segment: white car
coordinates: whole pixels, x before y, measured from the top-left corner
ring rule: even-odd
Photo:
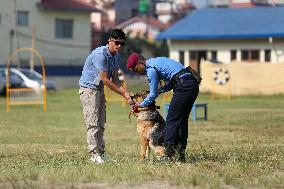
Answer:
[[[9,82],[10,88],[21,88],[25,87],[23,82],[21,78],[17,75],[13,73],[10,76],[10,80]],[[6,95],[6,68],[2,68],[4,67],[0,68],[0,95]]]
[[[42,89],[43,87],[42,79],[42,75],[39,73],[33,70],[21,68],[20,69],[12,68],[10,70],[11,75],[16,75],[21,79],[24,86],[28,88],[38,89]],[[54,82],[47,80],[46,81],[46,89],[49,90],[56,90],[56,88]]]

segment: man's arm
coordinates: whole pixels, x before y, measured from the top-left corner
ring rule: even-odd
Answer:
[[[173,87],[171,83],[172,82],[168,82],[158,90],[158,94],[164,93],[169,91],[173,89]]]
[[[155,69],[152,68],[148,69],[147,74],[149,86],[150,91],[146,98],[138,106],[145,107],[149,105],[154,102],[158,95],[158,88],[159,80],[158,75]]]
[[[122,85],[121,86],[121,81],[119,79],[118,75],[118,71],[115,71],[113,74],[112,78],[113,84],[114,82],[117,86],[121,87]]]
[[[125,98],[128,102],[129,104],[133,104],[133,102],[128,92],[122,87],[121,86],[120,81],[119,83],[119,79],[117,82],[115,78],[114,77],[114,82],[110,80],[109,80],[107,72],[102,71],[101,73],[100,71],[100,75],[101,79],[105,85],[115,92],[119,94]],[[118,77],[117,78],[118,80]]]
[[[126,87],[125,89],[124,86],[123,86],[121,81],[119,80],[119,76],[118,71],[115,71],[113,74],[112,79],[113,83],[114,83],[121,89],[119,90],[126,91]]]

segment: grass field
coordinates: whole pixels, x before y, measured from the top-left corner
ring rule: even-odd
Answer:
[[[235,97],[230,101],[222,98],[211,102],[209,95],[201,94],[198,98],[198,102],[207,102],[209,107],[209,121],[192,122],[190,118],[189,140],[187,152],[187,164],[160,164],[155,161],[153,153],[149,161],[141,161],[139,157],[139,142],[135,124],[135,117],[132,117],[132,122],[128,123],[128,113],[131,107],[122,107],[118,104],[108,104],[107,111],[107,123],[105,135],[106,145],[106,151],[113,161],[102,165],[92,164],[88,158],[85,131],[81,106],[79,100],[77,89],[69,89],[48,94],[47,112],[43,114],[42,107],[37,106],[25,107],[12,107],[10,114],[5,112],[5,99],[0,97],[0,188],[211,188],[215,189],[222,188],[284,188],[284,96],[261,96]],[[160,99],[157,104],[162,105]]]

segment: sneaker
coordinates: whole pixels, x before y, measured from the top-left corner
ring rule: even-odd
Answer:
[[[103,156],[98,155],[94,155],[91,157],[91,161],[97,164],[101,164],[105,162],[105,160],[101,157]]]

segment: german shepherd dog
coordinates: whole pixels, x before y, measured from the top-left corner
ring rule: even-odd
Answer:
[[[129,122],[130,120],[131,113],[137,116],[137,130],[140,136],[141,148],[140,154],[142,159],[149,158],[150,153],[150,149],[152,149],[157,156],[159,158],[163,156],[165,151],[163,143],[164,143],[164,139],[165,121],[158,111],[156,110],[160,108],[160,107],[155,105],[155,103],[154,103],[149,106],[144,108],[134,108],[130,111],[129,116]],[[138,102],[142,102],[146,97],[149,92],[147,91],[142,91],[132,96],[132,99]]]

